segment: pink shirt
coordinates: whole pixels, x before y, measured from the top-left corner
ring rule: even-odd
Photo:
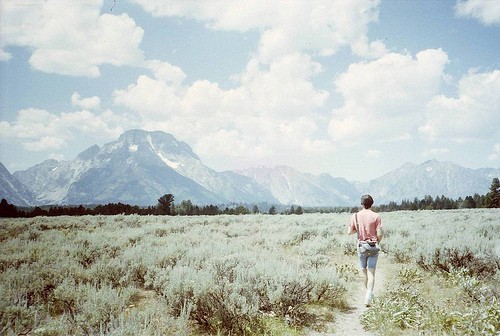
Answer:
[[[370,209],[364,209],[357,212],[357,217],[359,229],[359,240],[365,240],[378,241],[377,236],[377,229],[382,227],[381,216]],[[353,214],[350,219],[349,223],[351,230],[356,231],[356,223],[355,214]]]

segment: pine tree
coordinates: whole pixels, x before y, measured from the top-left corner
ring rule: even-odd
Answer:
[[[171,194],[166,194],[164,195],[158,199],[158,203],[157,207],[161,215],[162,214],[167,215],[171,215],[172,213],[172,207],[174,200],[174,196]]]
[[[6,199],[2,199],[0,203],[0,217],[16,217],[18,216],[18,212],[16,207],[13,205],[8,203]]]
[[[500,182],[499,178],[495,177],[497,178],[493,178],[490,188],[490,192],[487,195],[487,199],[486,203],[488,208],[500,208]]]
[[[472,196],[467,196],[463,202],[462,205],[463,208],[476,208],[476,202]]]
[[[257,214],[261,212],[260,211],[257,205],[254,205],[253,208],[252,212],[253,214]]]

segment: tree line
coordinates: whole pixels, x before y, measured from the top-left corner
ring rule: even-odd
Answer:
[[[241,204],[222,207],[215,205],[209,205],[199,206],[194,204],[189,200],[183,200],[176,206],[174,194],[165,194],[159,198],[156,206],[142,207],[120,203],[84,207],[83,205],[75,206],[50,206],[20,209],[9,203],[5,198],[0,201],[0,217],[23,217],[52,216],[115,215],[121,214],[128,215],[134,214],[141,215],[187,215],[191,216],[202,215],[239,215],[263,213],[274,215],[279,213],[289,215],[300,215],[306,212],[310,213],[317,212],[325,213],[332,212],[341,212],[350,211],[347,207],[315,208],[304,209],[300,206],[294,206],[283,208],[279,211],[276,205],[271,205],[266,212],[261,211],[258,205],[253,205],[251,210],[245,205]],[[403,210],[436,210],[466,208],[500,208],[500,181],[497,177],[491,182],[490,191],[485,195],[476,194],[454,200],[443,195],[434,197],[427,195],[423,199],[403,200],[399,203],[393,202],[377,206],[377,211],[385,212]]]
[[[305,210],[300,206],[287,208],[281,211],[275,205],[271,205],[266,213],[261,211],[258,205],[253,205],[252,210],[249,209],[248,205],[239,204],[227,206],[207,205],[201,206],[193,204],[191,200],[184,200],[177,204],[174,203],[174,196],[171,194],[166,194],[159,198],[156,206],[141,207],[122,203],[109,203],[104,205],[90,206],[37,206],[33,208],[17,208],[14,204],[9,204],[6,199],[2,199],[0,203],[0,217],[17,217],[28,218],[40,216],[72,216],[95,215],[117,215],[121,214],[126,215],[167,215],[172,216],[176,215],[185,216],[212,215],[240,215],[264,213],[274,215],[279,213],[288,215],[293,214],[303,214]]]
[[[434,197],[427,195],[422,199],[414,198],[414,200],[403,200],[399,205],[392,201],[388,204],[377,207],[379,211],[417,210],[439,210],[448,209],[471,208],[500,208],[500,182],[499,178],[493,178],[489,191],[486,195],[480,195],[477,193],[472,196],[468,196],[464,198],[460,198],[454,200],[443,195]]]

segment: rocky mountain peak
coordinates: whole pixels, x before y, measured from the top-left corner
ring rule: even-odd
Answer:
[[[84,151],[79,154],[78,154],[77,158],[82,161],[89,160],[93,159],[99,152],[101,148],[97,145],[93,145]]]
[[[147,131],[136,129],[132,130],[129,130],[122,134],[117,141],[119,143],[126,144],[128,148],[132,152],[143,146],[150,149],[156,154],[160,153],[163,155],[167,154],[170,155],[184,156],[199,160],[198,156],[194,153],[189,145],[184,142],[178,140],[173,136],[171,134],[159,131]]]
[[[444,195],[451,198],[464,197],[475,193],[486,194],[493,178],[499,176],[500,169],[468,169],[452,163],[430,160],[420,164],[408,163],[381,177],[365,183],[355,183],[327,174],[314,175],[300,172],[288,166],[277,166],[273,168],[257,167],[237,171],[217,172],[206,166],[186,143],[178,140],[169,133],[129,130],[122,134],[119,138],[100,147],[95,145],[80,153],[75,160],[61,161],[47,160],[28,169],[11,174],[0,168],[0,181],[4,189],[1,196],[7,195],[10,202],[17,198],[18,204],[25,204],[22,197],[17,197],[16,193],[25,194],[24,200],[34,199],[33,205],[52,204],[100,204],[112,202],[120,202],[137,205],[154,205],[160,196],[167,193],[175,195],[177,202],[188,199],[197,204],[217,204],[234,202],[255,203],[265,202],[309,206],[356,206],[361,193],[371,193],[379,204],[407,199],[422,198],[427,195],[436,196]]]

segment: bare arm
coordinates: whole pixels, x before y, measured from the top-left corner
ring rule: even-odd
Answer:
[[[353,226],[351,220],[348,225],[348,229],[347,234],[350,235],[356,233],[356,227],[355,229],[354,224]]]
[[[382,227],[379,227],[377,230],[377,239],[378,243],[380,243],[383,237],[383,232]]]
[[[348,227],[348,233],[347,231],[348,235],[350,235],[356,233],[356,229],[354,228],[350,225]]]

